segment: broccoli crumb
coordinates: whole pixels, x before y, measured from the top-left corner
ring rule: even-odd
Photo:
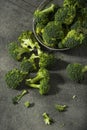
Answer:
[[[25,107],[29,108],[30,106],[30,102],[28,101],[27,100],[24,104]]]
[[[49,124],[53,123],[53,119],[49,117],[49,116],[46,112],[42,114],[42,115],[44,119],[44,121],[46,125],[51,125]]]
[[[66,111],[67,106],[65,105],[61,105],[57,104],[56,103],[55,108],[60,112]]]

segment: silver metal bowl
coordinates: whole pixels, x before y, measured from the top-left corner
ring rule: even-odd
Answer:
[[[36,22],[34,17],[33,19],[33,32],[38,42],[43,46],[48,49],[52,51],[63,51],[71,49],[69,48],[61,48],[63,49],[57,48],[53,48],[45,45],[43,40],[40,35],[39,36],[36,32]],[[42,10],[43,9],[52,3],[57,4],[61,6],[62,3],[61,2],[63,1],[59,0],[61,1],[53,0],[44,0],[38,7],[37,9]]]

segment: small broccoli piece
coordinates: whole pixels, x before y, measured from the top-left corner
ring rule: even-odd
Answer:
[[[31,79],[26,79],[26,85],[28,85],[30,87],[39,89],[39,93],[42,94],[40,95],[47,94],[50,88],[49,82],[50,78],[48,70],[44,68],[40,68],[35,77]]]
[[[76,15],[76,8],[73,6],[69,6],[71,7],[63,7],[57,10],[57,12],[55,14],[55,19],[56,23],[57,21],[62,23],[63,24],[70,25],[73,21]]]
[[[56,104],[55,107],[59,112],[62,112],[66,110],[67,106],[66,105],[62,105]]]
[[[33,33],[34,32],[29,31],[25,31],[27,32],[24,32],[20,35],[18,39],[20,43],[20,46],[21,44],[22,48],[26,48],[30,50],[30,51],[34,51],[34,49],[39,48],[40,48],[40,47]]]
[[[8,49],[9,53],[12,57],[13,58],[16,60],[18,60],[18,61],[23,58],[23,55],[27,53],[28,54],[30,54],[30,50],[27,48],[23,48],[19,46],[17,42],[13,42],[8,44]]]
[[[22,93],[16,96],[12,99],[13,104],[18,104],[21,99],[24,95],[28,93],[28,91],[26,90],[24,90],[21,92]]]
[[[24,72],[19,70],[15,68],[7,72],[5,76],[5,80],[9,88],[15,89],[18,88],[23,81],[27,75],[27,72]]]
[[[64,34],[62,26],[63,25],[59,22],[52,21],[50,22],[44,27],[42,35],[43,40],[45,45],[52,47],[56,47],[56,44],[58,46],[59,41],[64,38]]]
[[[82,44],[85,38],[83,33],[79,33],[79,32],[73,29],[71,30],[70,30],[64,39],[58,44],[59,46],[59,48],[64,48],[65,47],[69,48],[73,48],[78,46]]]
[[[52,19],[52,13],[56,12],[55,11],[55,7],[57,7],[53,4],[50,5],[50,6],[42,10],[37,9],[36,11],[35,9],[34,16],[36,23],[41,23],[39,24],[46,25],[50,20],[51,17]]]
[[[35,77],[31,79],[27,79],[26,82],[28,84],[33,83],[33,84],[38,82],[42,79],[43,79],[47,78],[45,79],[49,80],[49,71],[48,70],[44,68],[40,68],[37,73]]]
[[[23,57],[25,58],[21,61],[20,66],[21,70],[25,72],[29,72],[28,73],[35,71],[33,70],[37,70],[37,65],[35,61],[36,58],[37,60],[38,56],[37,56],[33,53],[32,54],[30,57],[31,58]]]
[[[31,102],[27,101],[24,103],[25,107],[29,108],[30,107],[30,103]]]
[[[49,116],[46,112],[42,114],[42,115],[44,119],[44,121],[46,125],[51,125],[49,124],[53,123],[53,119],[49,117]]]
[[[87,70],[87,66],[84,66],[78,63],[71,63],[73,64],[68,64],[68,66],[66,68],[67,73],[70,79],[77,82],[81,82],[84,78],[84,75]]]

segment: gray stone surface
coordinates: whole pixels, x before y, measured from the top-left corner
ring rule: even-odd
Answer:
[[[53,71],[51,71],[51,89],[48,96],[41,96],[38,92],[38,91],[33,89],[29,89],[29,94],[23,97],[19,104],[17,105],[13,105],[11,99],[17,94],[21,91],[8,89],[6,84],[4,80],[4,77],[7,71],[13,68],[18,66],[18,63],[13,60],[9,55],[8,53],[7,46],[10,42],[15,41],[20,34],[22,32],[26,30],[32,30],[32,23],[33,13],[36,8],[37,8],[41,1],[42,0],[0,0],[0,130],[87,130],[87,81],[86,79],[80,84],[75,83],[68,79],[65,69],[67,64],[71,62],[79,62],[83,64],[87,64],[87,47],[80,47],[76,49],[69,50],[65,52],[57,52],[55,53],[58,58],[62,56],[62,60],[59,60],[58,65],[57,63]],[[49,126],[45,125],[43,120],[42,115],[43,112],[47,112],[53,118],[55,122],[51,125]],[[68,107],[66,112],[60,113],[59,112],[55,110],[54,105],[57,103],[62,104],[66,104]],[[24,107],[24,102],[26,101],[28,100],[34,104],[31,108],[27,109],[28,108]],[[72,99],[73,94],[74,95],[78,96],[74,99]],[[62,128],[61,125],[64,123],[65,124]]]

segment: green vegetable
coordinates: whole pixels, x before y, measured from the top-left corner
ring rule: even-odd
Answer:
[[[12,99],[13,104],[15,104],[19,103],[19,102],[24,95],[28,93],[28,91],[26,90],[24,90],[21,92],[22,93],[16,96]]]
[[[85,38],[83,33],[79,33],[79,32],[73,29],[70,31],[69,31],[65,38],[59,43],[59,48],[63,48],[67,47],[68,48],[73,48],[77,46],[80,46],[83,42]]]
[[[25,107],[28,107],[26,108],[30,107],[30,103],[31,102],[27,101],[24,103]]]
[[[35,10],[34,15],[34,16],[36,23],[43,24],[41,25],[46,25],[50,20],[51,17],[52,19],[52,15],[55,11],[55,7],[57,7],[53,4],[50,5],[50,6],[44,9],[40,10],[39,9]]]
[[[46,112],[42,114],[42,115],[44,119],[44,121],[46,125],[51,125],[49,124],[53,123],[53,119],[49,117],[49,116]]]
[[[19,46],[17,42],[13,42],[8,44],[8,49],[9,53],[12,57],[14,59],[18,61],[22,59],[24,54],[27,54],[25,53],[30,54],[30,50],[27,48],[23,48]]]
[[[39,62],[39,67],[42,68],[50,69],[55,63],[56,62],[56,58],[54,54],[52,53],[50,53],[44,52],[39,49],[38,48],[38,52]]]
[[[37,74],[34,78],[30,79],[26,79],[26,85],[28,85],[30,87],[39,89],[39,93],[42,94],[40,95],[47,94],[50,88],[49,81],[50,78],[48,70],[44,68],[40,68],[38,72],[37,73]]]
[[[66,110],[67,106],[65,105],[56,104],[55,107],[59,112],[62,112]]]
[[[31,58],[23,57],[25,58],[21,61],[20,66],[21,70],[25,72],[29,72],[29,73],[34,71],[37,70],[37,66],[35,60],[36,59],[39,57],[33,53],[32,53],[30,57]]]
[[[19,87],[20,85],[25,79],[28,73],[26,72],[21,71],[15,68],[7,72],[5,76],[5,80],[9,88],[15,89]]]
[[[62,26],[63,25],[59,22],[52,21],[50,22],[44,27],[42,35],[43,40],[45,45],[49,46],[50,47],[54,47],[54,49],[57,45],[58,46],[59,41],[64,38],[64,34]]]
[[[40,48],[36,39],[33,33],[34,32],[28,31],[26,31],[24,32],[20,35],[18,39],[20,43],[20,44],[22,47],[23,48],[29,49],[30,51],[34,51],[36,48]]]
[[[76,8],[73,6],[69,6],[71,7],[63,7],[57,10],[57,12],[55,14],[55,21],[57,22],[61,22],[63,24],[70,25],[73,21],[76,15]]]
[[[82,0],[64,0],[63,5],[65,7],[70,6],[83,7],[85,3],[85,0],[84,1]]]
[[[84,78],[84,75],[87,70],[87,66],[83,66],[82,64],[78,63],[70,63],[72,64],[68,64],[68,66],[66,68],[67,73],[70,79],[77,82],[81,82]]]

